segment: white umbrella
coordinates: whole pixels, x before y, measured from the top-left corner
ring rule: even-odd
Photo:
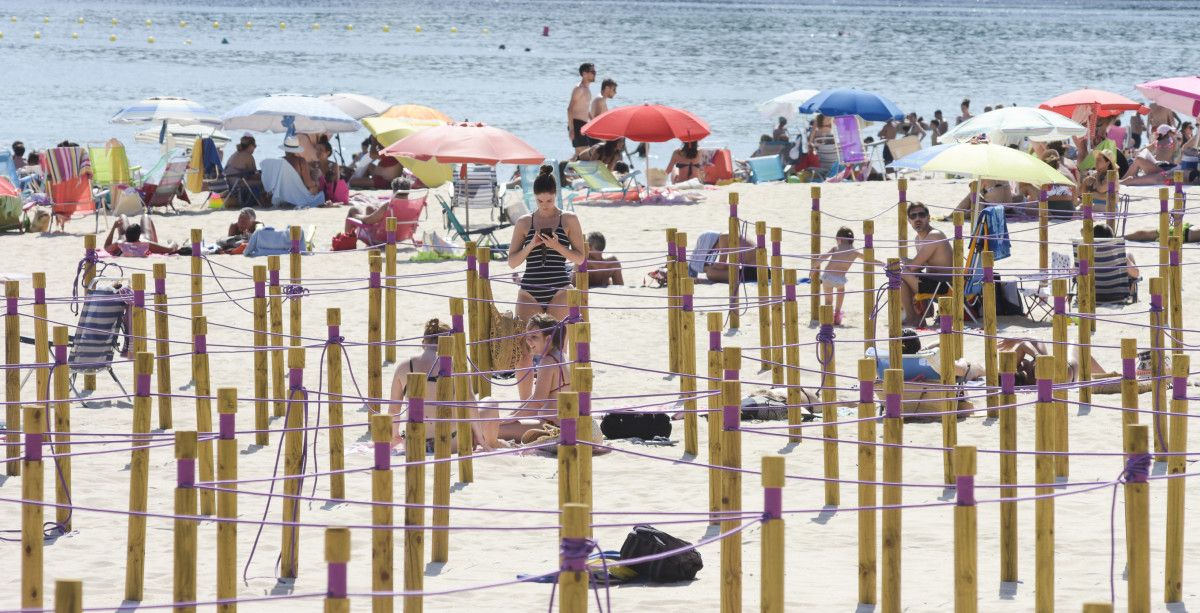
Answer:
[[[356,120],[379,115],[392,106],[391,104],[372,96],[350,93],[335,93],[323,96],[319,98],[338,108]]]
[[[250,100],[235,107],[221,116],[222,128],[229,130],[247,130],[260,132],[309,133],[352,132],[360,128],[360,123],[329,102],[310,96],[294,94],[280,94]]]
[[[809,99],[818,94],[821,90],[811,89],[802,89],[781,95],[761,103],[756,108],[761,115],[768,118],[786,117],[790,120],[795,119],[798,115],[798,107]]]
[[[211,138],[219,144],[228,143],[231,139],[228,135],[214,126],[202,125],[201,124],[184,126],[170,122],[167,126],[167,137],[192,142],[196,138]],[[161,128],[147,128],[136,133],[134,137],[135,142],[147,144],[156,144],[160,143]]]
[[[962,123],[955,126],[938,139],[947,142],[966,142],[978,136],[986,136],[989,142],[1001,145],[1018,144],[1025,138],[1035,141],[1045,142],[1063,140],[1072,137],[1085,135],[1088,131],[1086,127],[1056,112],[1045,109],[1026,107],[1005,107],[973,117]]]
[[[218,125],[221,121],[217,115],[201,105],[188,99],[173,97],[152,97],[140,101],[119,111],[110,119],[111,123],[125,124],[144,123],[164,123],[168,122],[180,125],[207,124]]]

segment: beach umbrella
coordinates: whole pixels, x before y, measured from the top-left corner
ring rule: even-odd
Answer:
[[[366,117],[376,116],[387,110],[391,104],[374,97],[360,94],[348,93],[335,93],[319,97],[320,99],[327,102],[341,110],[352,118],[361,120]]]
[[[1139,92],[1149,100],[1164,107],[1191,117],[1200,117],[1200,76],[1187,76],[1161,79],[1136,85]]]
[[[1088,89],[1080,89],[1050,99],[1042,103],[1039,108],[1050,110],[1082,123],[1079,113],[1083,111],[1085,120],[1088,113],[1094,116],[1105,117],[1117,115],[1127,111],[1133,111],[1143,114],[1148,113],[1148,107],[1119,94],[1102,90]]]
[[[813,89],[801,89],[778,96],[757,105],[756,109],[763,117],[770,118],[784,117],[790,120],[798,118],[798,108],[821,91]]]
[[[398,118],[420,120],[432,120],[444,123],[454,123],[453,119],[444,113],[431,107],[414,104],[402,104],[393,106],[384,111],[380,116],[390,118]]]
[[[986,136],[989,142],[1002,145],[1017,144],[1024,138],[1044,142],[1064,140],[1070,137],[1086,135],[1087,128],[1053,111],[1029,107],[1005,107],[972,117],[963,123],[955,126],[939,138],[948,142],[965,142],[980,136]]]
[[[640,105],[625,106],[610,110],[592,119],[580,129],[583,134],[602,141],[610,141],[622,138],[644,143],[661,142],[677,139],[683,142],[696,142],[706,137],[712,132],[705,122],[688,111],[662,105],[644,103]],[[646,168],[646,180],[649,181],[650,157],[647,143],[645,160]]]
[[[869,121],[903,120],[903,112],[893,101],[879,94],[855,89],[845,89],[823,90],[800,105],[799,113],[818,113],[828,116],[837,116],[854,115]]]
[[[502,129],[475,122],[433,126],[416,132],[394,143],[382,150],[380,154],[398,157],[407,157],[424,161],[435,160],[441,163],[462,164],[462,172],[465,177],[467,163],[493,165],[503,163],[521,165],[539,164],[546,158],[522,139]],[[465,221],[468,227],[470,223],[468,206]]]
[[[358,130],[361,124],[332,104],[314,97],[295,94],[280,94],[249,100],[222,114],[222,127],[228,130],[237,129],[261,132],[283,132],[289,136],[298,133],[323,133],[352,132]]]
[[[110,118],[110,123],[125,124],[150,123],[186,125],[202,124],[215,125],[220,124],[220,119],[217,115],[201,105],[186,98],[170,97],[150,97],[120,110]]]
[[[443,124],[432,120],[417,120],[377,117],[369,117],[362,120],[363,125],[367,128],[380,144],[386,147],[419,131]],[[399,159],[402,165],[409,170],[428,187],[437,187],[453,179],[451,165],[440,163],[436,159],[420,160],[400,155]]]
[[[1031,155],[1009,147],[990,143],[948,143],[924,149],[893,162],[892,167],[970,176],[975,178],[1029,183],[1034,185],[1057,184],[1073,184],[1073,181],[1057,170]]]
[[[212,138],[219,146],[228,143],[231,139],[228,135],[220,130],[215,126],[202,124],[184,125],[169,123],[166,131],[167,137],[184,141],[190,142],[197,138]],[[147,144],[160,144],[161,128],[147,128],[136,133],[134,137],[135,142]]]

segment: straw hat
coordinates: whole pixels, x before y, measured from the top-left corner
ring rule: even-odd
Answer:
[[[303,149],[300,145],[297,136],[288,136],[280,147],[283,152],[299,154],[303,152]]]

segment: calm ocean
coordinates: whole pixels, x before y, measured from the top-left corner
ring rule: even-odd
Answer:
[[[481,120],[513,131],[553,158],[569,154],[564,108],[579,62],[595,61],[600,77],[619,81],[617,104],[657,102],[689,109],[712,124],[710,143],[732,147],[736,156],[746,156],[772,124],[753,109],[757,102],[798,88],[855,87],[878,91],[928,119],[937,108],[953,119],[960,99],[969,95],[976,113],[992,103],[1028,105],[1085,85],[1132,95],[1134,82],[1195,72],[1194,34],[1200,23],[1196,0],[982,1],[833,2],[464,0],[396,1],[261,0],[60,2],[8,0],[0,4],[4,87],[0,88],[0,143],[19,138],[38,148],[66,139],[94,143],[115,136],[130,144],[136,128],[106,123],[121,106],[154,94],[190,97],[220,113],[243,100],[274,92],[325,93],[345,91],[434,106],[459,119]],[[157,159],[155,146],[130,145],[135,163]],[[349,148],[366,133],[344,140]]]

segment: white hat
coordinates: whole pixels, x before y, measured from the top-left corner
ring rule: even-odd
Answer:
[[[303,149],[300,145],[297,137],[295,136],[286,137],[280,149],[286,153],[294,153],[298,154],[303,152]]]
[[[1167,124],[1160,124],[1157,128],[1157,134],[1161,135],[1169,133],[1174,131],[1173,127]]]

